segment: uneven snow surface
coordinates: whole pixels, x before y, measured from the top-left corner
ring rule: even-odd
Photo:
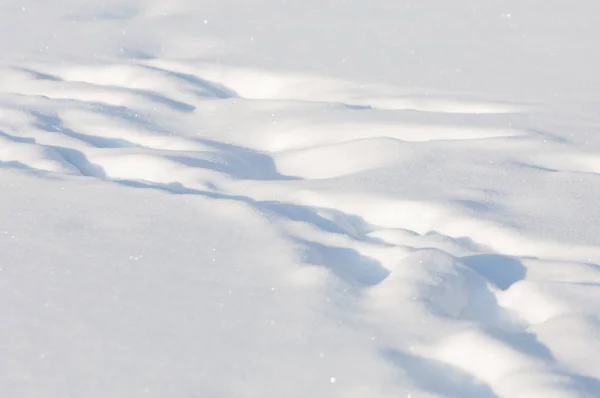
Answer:
[[[1,0],[0,13],[0,396],[8,398],[434,398],[555,398],[600,397],[600,58],[598,48],[600,4],[596,1],[489,0]]]

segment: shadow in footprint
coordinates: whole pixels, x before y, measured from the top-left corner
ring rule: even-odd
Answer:
[[[113,138],[108,138],[85,134],[74,131],[64,126],[61,118],[56,115],[43,113],[36,111],[31,111],[30,113],[35,119],[34,125],[43,130],[48,132],[59,133],[71,138],[84,142],[98,148],[123,148],[136,147],[136,145],[126,140]]]
[[[600,396],[600,379],[593,377],[579,375],[575,375],[571,374],[570,376],[577,384],[579,386],[582,393],[593,394],[588,396],[596,396],[594,397]]]
[[[138,95],[144,97],[150,101],[159,104],[164,105],[174,110],[186,113],[192,112],[197,108],[190,104],[170,98],[155,92],[147,90],[135,89],[128,89]]]
[[[213,165],[211,168],[219,167],[223,171],[235,177],[242,179],[267,180],[301,180],[301,178],[292,176],[284,175],[278,172],[276,165],[272,158],[267,154],[252,149],[211,140],[195,138],[195,141],[207,146],[215,149],[225,160],[225,164]],[[173,159],[181,162],[193,167],[205,167],[207,161],[190,158],[181,156],[182,157],[170,157]]]
[[[25,137],[19,137],[6,133],[1,130],[0,131],[0,137],[3,137],[8,139],[14,142],[20,143],[24,143],[35,144],[36,142],[37,141],[33,138]]]
[[[489,386],[476,379],[471,375],[451,366],[435,360],[406,353],[390,348],[382,349],[382,354],[385,359],[393,364],[408,377],[419,387],[432,393],[449,398],[496,398],[498,397]]]
[[[353,249],[340,247],[328,246],[319,243],[298,239],[293,239],[304,247],[305,261],[307,263],[324,266],[329,269],[338,277],[352,284],[358,284],[364,286],[373,286],[378,284],[388,277],[389,271],[385,268],[377,261],[371,258],[362,255]]]
[[[295,221],[308,223],[323,231],[324,231],[336,234],[348,234],[348,231],[333,221],[318,214],[317,210],[303,206],[279,202],[280,201],[262,201],[257,204],[266,212],[273,213],[283,218]]]
[[[62,81],[62,79],[54,75],[49,74],[31,69],[23,67],[15,67],[12,69],[17,70],[29,74],[33,79],[37,80],[56,81],[54,82]]]
[[[48,146],[53,149],[67,162],[77,169],[82,176],[94,177],[101,179],[105,179],[106,175],[103,168],[94,164],[89,161],[84,153],[75,149],[55,146]]]
[[[17,161],[12,161],[4,162],[0,161],[0,168],[12,169],[16,169],[25,170],[31,172],[38,172],[38,170],[31,167],[21,162]]]
[[[499,340],[514,348],[518,351],[543,360],[547,362],[553,362],[555,359],[552,353],[546,345],[540,341],[535,333],[525,331],[517,332],[508,332],[496,329],[486,329],[487,333]]]
[[[0,161],[0,169],[15,170],[29,174],[34,175],[37,177],[43,178],[47,180],[61,180],[60,176],[54,174],[50,172],[32,167],[24,163],[17,161],[12,161],[4,162]]]
[[[239,95],[233,90],[221,84],[206,80],[192,74],[177,72],[161,68],[155,66],[143,65],[144,68],[158,72],[185,82],[193,87],[196,94],[201,97],[217,98],[224,99],[239,97]]]
[[[518,258],[501,255],[493,254],[484,254],[462,257],[461,261],[487,279],[496,286],[502,290],[506,290],[515,283],[525,278],[526,274],[526,269]]]

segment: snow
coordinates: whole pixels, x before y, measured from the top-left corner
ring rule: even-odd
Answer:
[[[600,397],[600,179],[600,85],[596,2],[435,0],[412,1],[306,0],[142,0],[66,1],[4,0],[0,6],[0,154],[0,394],[7,397],[201,397],[216,398],[273,397],[550,398]]]

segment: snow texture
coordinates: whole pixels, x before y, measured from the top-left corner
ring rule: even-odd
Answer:
[[[201,398],[561,398],[600,397],[600,58],[598,48],[600,3],[595,1],[357,0],[133,0],[71,1],[3,0],[0,4],[0,396],[10,398],[120,397]]]

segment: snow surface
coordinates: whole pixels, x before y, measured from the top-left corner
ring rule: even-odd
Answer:
[[[0,397],[315,398],[493,398],[600,397],[600,56],[597,48],[599,1],[357,0],[1,0],[0,9]]]

